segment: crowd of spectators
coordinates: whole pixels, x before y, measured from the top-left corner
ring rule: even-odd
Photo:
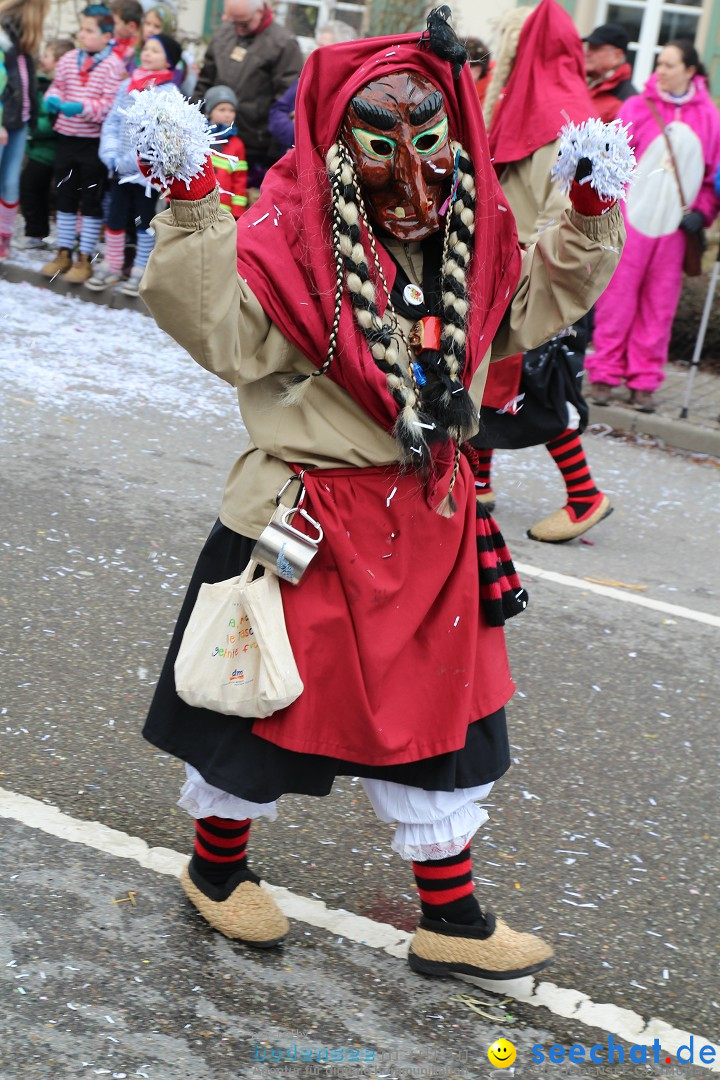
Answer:
[[[257,199],[265,173],[293,144],[294,101],[304,59],[300,44],[275,16],[266,0],[225,0],[220,24],[197,65],[193,51],[179,43],[176,5],[170,0],[117,0],[89,4],[82,10],[75,40],[42,36],[51,0],[0,0],[0,260],[8,257],[12,244],[29,249],[54,248],[54,255],[42,268],[43,275],[100,291],[116,286],[135,297],[155,239],[150,223],[159,201],[140,175],[125,128],[124,112],[128,96],[152,88],[185,95],[200,104],[213,131],[212,157],[225,207],[237,218]],[[584,37],[585,73],[593,114],[605,121],[630,119],[645,132],[638,153],[665,136],[671,118],[691,127],[700,140],[704,171],[699,191],[691,190],[679,221],[661,224],[650,237],[637,228],[632,213],[628,222],[630,240],[614,287],[621,307],[628,310],[626,340],[606,340],[610,323],[599,328],[596,356],[589,362],[594,402],[606,404],[614,387],[626,382],[637,408],[653,410],[653,391],[660,384],[688,239],[712,224],[718,205],[713,183],[720,160],[720,121],[692,42],[671,42],[660,52],[658,70],[640,92],[633,84],[627,33],[621,25],[608,22]],[[510,73],[497,68],[484,41],[469,37],[465,43],[478,97],[489,131]],[[315,48],[350,40],[356,32],[343,21],[333,20],[316,28]],[[520,27],[529,9],[518,9],[517,23]],[[614,299],[606,297],[598,306],[601,314]],[[508,50],[497,40],[498,58]]]
[[[0,101],[4,115],[0,132],[0,258],[8,258],[12,242],[25,249],[55,248],[54,256],[41,269],[43,276],[100,291],[116,286],[134,297],[154,241],[150,225],[159,197],[144,183],[129,143],[124,117],[127,95],[152,88],[181,93],[200,104],[215,135],[212,152],[223,204],[237,218],[257,196],[266,171],[292,143],[293,100],[304,58],[299,43],[275,18],[265,0],[226,0],[220,25],[208,45],[200,67],[178,41],[177,8],[170,0],[116,0],[84,6],[75,39],[42,40],[50,0],[0,0]],[[340,22],[330,22],[317,33],[317,45],[351,38],[354,31]],[[279,108],[281,137],[271,134],[270,112]],[[24,235],[18,236],[17,210],[21,210]]]

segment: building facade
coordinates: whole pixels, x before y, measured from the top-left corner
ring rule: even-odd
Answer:
[[[675,37],[689,37],[694,40],[708,71],[711,93],[720,99],[720,0],[568,0],[559,0],[573,18],[581,34],[588,34],[594,26],[610,21],[621,23],[630,35],[630,58],[634,65],[634,81],[639,88],[652,72],[656,55],[665,43]],[[277,17],[293,30],[308,51],[312,46],[315,27],[332,18],[350,23],[361,36],[370,33],[380,14],[384,16],[383,24],[406,30],[418,25],[416,10],[423,7],[420,0],[276,0],[273,4]],[[508,9],[516,6],[516,0],[451,0],[455,25],[461,35],[480,37],[491,45],[494,22]],[[219,21],[224,0],[177,0],[179,23],[183,36],[200,41],[208,38]],[[52,10],[50,31],[71,32],[76,24],[76,10],[83,5],[75,0],[56,0]]]
[[[652,72],[657,54],[665,43],[677,37],[689,37],[694,41],[707,69],[712,93],[720,98],[720,0],[589,0],[558,0],[571,15],[581,35],[587,34],[596,26],[606,22],[621,23],[630,35],[630,59],[634,67],[633,79],[640,88]],[[480,37],[486,41],[492,41],[492,24],[505,11],[518,5],[512,0],[454,0],[453,8],[461,33]]]

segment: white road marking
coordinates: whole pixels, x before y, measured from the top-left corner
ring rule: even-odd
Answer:
[[[707,613],[643,596],[633,592],[625,592],[621,589],[594,583],[573,576],[562,574],[515,561],[515,567],[518,574],[545,580],[605,596],[614,599],[644,607],[672,616],[690,620],[720,628],[720,617]]]
[[[703,1036],[678,1029],[660,1019],[652,1018],[647,1022],[639,1013],[607,1003],[595,1003],[584,993],[530,977],[506,982],[491,982],[461,976],[465,981],[533,1006],[542,1006],[555,1014],[610,1033],[630,1043],[650,1043],[658,1037],[663,1050],[676,1056],[679,1046],[687,1045],[692,1034],[696,1044],[713,1046],[716,1051],[716,1062],[708,1066],[695,1062],[695,1068],[707,1068],[710,1073],[720,1073],[720,1047]],[[77,819],[63,813],[56,807],[0,787],[0,817],[13,820],[64,840],[81,844],[117,857],[133,859],[144,867],[169,876],[178,877],[188,858],[186,854],[162,847],[152,848],[143,840],[97,822]],[[411,935],[392,926],[341,910],[330,909],[324,902],[301,896],[281,887],[265,885],[288,917],[325,930],[371,948],[378,948],[396,958],[405,960]]]

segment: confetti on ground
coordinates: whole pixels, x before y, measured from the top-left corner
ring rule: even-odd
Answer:
[[[40,386],[69,420],[83,422],[92,408],[99,406],[112,418],[137,415],[139,406],[171,419],[186,413],[190,400],[194,418],[236,423],[239,439],[243,434],[234,391],[196,366],[184,351],[141,312],[102,308],[102,321],[97,318],[95,306],[24,283],[0,282],[0,307],[8,316],[3,325],[3,340],[9,347],[2,375],[17,393],[39,408],[41,403],[32,397]],[[34,341],[21,351],[13,347],[15,342],[27,342],[28,311],[41,309],[44,315],[34,328]],[[133,364],[118,365],[117,342],[132,340]],[[79,351],[76,330],[83,329],[83,351]],[[53,354],[53,364],[48,367],[47,356]]]

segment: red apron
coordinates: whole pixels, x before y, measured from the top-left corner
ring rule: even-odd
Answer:
[[[442,517],[427,505],[424,489],[416,476],[390,468],[314,469],[305,473],[305,508],[323,527],[325,537],[298,587],[281,581],[286,624],[305,689],[295,703],[253,725],[253,733],[287,749],[376,765],[402,764],[463,748],[469,723],[504,706],[513,693],[503,630],[486,624],[480,605],[474,481],[463,458],[454,491],[459,511],[451,518]],[[302,529],[298,514],[292,524]]]

